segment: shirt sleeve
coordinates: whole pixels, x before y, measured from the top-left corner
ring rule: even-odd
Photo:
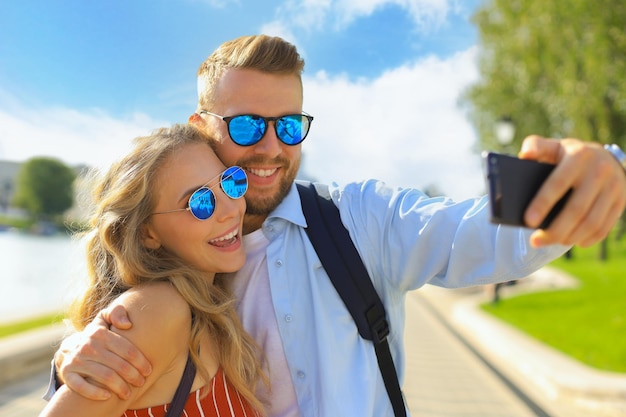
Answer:
[[[56,370],[55,363],[54,364],[54,357],[51,362],[51,368],[49,380],[47,389],[42,398],[46,401],[50,401],[58,389],[62,384],[59,383]]]
[[[528,275],[564,253],[569,248],[559,245],[536,249],[530,246],[529,239],[532,229],[490,224],[488,200],[484,197],[457,202],[445,197],[430,197],[415,189],[392,188],[379,181],[369,180],[340,187],[334,183],[330,188],[333,199],[340,209],[342,221],[349,231],[375,285],[384,287],[390,284],[401,292],[419,288],[427,283],[449,288],[457,288],[518,279]]]

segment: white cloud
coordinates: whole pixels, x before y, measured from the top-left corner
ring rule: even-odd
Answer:
[[[449,0],[339,0],[337,3],[338,16],[341,21],[345,23],[349,23],[359,17],[372,15],[378,9],[392,5],[406,9],[418,27],[424,28],[439,24],[443,22],[447,16],[451,8]]]
[[[275,19],[262,25],[260,29],[260,33],[281,37],[295,45],[303,58],[307,61],[307,51],[304,45],[300,43],[297,34],[324,32],[329,30],[341,31],[352,24],[358,19],[371,16],[385,6],[395,6],[406,10],[413,20],[416,32],[428,32],[444,26],[452,14],[460,14],[467,12],[462,1],[456,0],[301,0],[303,1],[289,0],[276,8]]]
[[[484,190],[480,158],[472,149],[476,142],[475,133],[457,103],[460,92],[478,77],[475,61],[476,50],[472,48],[445,59],[430,57],[387,71],[376,79],[355,81],[343,76],[329,76],[322,72],[304,78],[305,92],[305,110],[316,116],[311,133],[303,145],[305,171],[323,182],[355,180],[371,177],[381,179],[395,185],[423,188],[433,185],[451,197],[461,199],[481,194]],[[136,114],[120,119],[97,109],[78,110],[67,108],[34,108],[22,104],[16,99],[0,92],[0,159],[22,161],[37,155],[54,156],[69,164],[83,163],[103,168],[130,149],[131,139],[170,123],[152,119],[144,114]]]
[[[384,7],[389,6],[399,7],[407,11],[415,23],[418,29],[426,30],[444,23],[450,12],[458,9],[458,0],[306,0],[304,1],[288,1],[278,8],[276,21],[283,25],[287,24],[294,28],[307,29],[313,31],[319,31],[329,26],[339,30],[349,25],[354,21],[360,18],[369,16]]]
[[[423,188],[433,185],[456,200],[482,194],[484,181],[482,176],[480,156],[472,151],[477,139],[471,126],[457,104],[461,90],[477,79],[478,73],[475,63],[476,49],[472,48],[443,60],[436,57],[428,57],[386,72],[376,79],[353,82],[342,76],[330,77],[324,73],[305,78],[305,110],[316,116],[312,131],[303,146],[305,172],[324,182],[374,178],[382,179],[394,185]]]
[[[263,25],[259,33],[265,34],[271,36],[277,36],[282,38],[290,42],[295,44],[296,38],[294,34],[291,30],[290,26],[283,22],[276,20]],[[298,47],[298,51],[301,52],[301,48],[296,45]]]
[[[86,164],[96,167],[105,167],[129,150],[134,137],[149,133],[155,128],[170,124],[154,120],[144,114],[136,113],[124,119],[118,119],[99,109],[79,110],[61,107],[47,108],[27,108],[14,98],[0,93],[0,160],[24,161],[34,156],[44,156],[55,157],[69,165]]]

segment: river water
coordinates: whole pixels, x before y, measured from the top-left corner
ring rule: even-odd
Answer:
[[[86,277],[84,270],[84,256],[81,244],[67,236],[62,235],[48,236],[37,236],[11,231],[1,231],[0,236],[0,322],[7,322],[51,312],[62,311],[81,289]]]

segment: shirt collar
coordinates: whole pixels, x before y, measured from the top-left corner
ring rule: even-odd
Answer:
[[[307,225],[306,220],[303,213],[299,194],[295,183],[292,184],[288,193],[283,200],[274,211],[272,211],[266,220],[266,222],[274,218],[278,218],[283,219],[301,227],[306,227]]]

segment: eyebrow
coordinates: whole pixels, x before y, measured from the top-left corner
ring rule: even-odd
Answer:
[[[194,192],[203,186],[197,186],[195,187],[194,187],[184,191],[181,196],[181,197],[177,202],[177,204],[185,203],[186,204],[193,193]]]
[[[220,178],[224,173],[226,171],[221,171],[221,172],[203,184],[198,186],[194,186],[184,191],[181,197],[178,201],[178,204],[183,203],[187,203],[187,202],[193,193],[201,188],[208,187],[206,188],[212,189],[216,184],[212,186],[207,186],[217,178]]]

